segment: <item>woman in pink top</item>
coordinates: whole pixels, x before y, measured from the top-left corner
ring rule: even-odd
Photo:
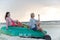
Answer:
[[[7,24],[6,28],[8,29],[8,26],[23,26],[23,24],[22,23],[17,21],[16,19],[16,21],[11,18],[10,16],[10,12],[6,12],[5,18],[6,22],[6,26]]]

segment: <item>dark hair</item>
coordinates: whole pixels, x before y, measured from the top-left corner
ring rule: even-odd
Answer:
[[[5,19],[5,21],[7,16],[8,18],[8,14],[11,12],[6,12]]]
[[[31,13],[31,16],[32,18],[32,14],[35,14],[33,13]]]

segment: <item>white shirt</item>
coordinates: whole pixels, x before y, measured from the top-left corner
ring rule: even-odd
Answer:
[[[30,20],[30,25],[29,23],[30,27],[30,28],[34,28],[37,20],[33,19],[32,17]]]

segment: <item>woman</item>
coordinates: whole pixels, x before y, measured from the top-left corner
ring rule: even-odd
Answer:
[[[6,12],[5,18],[7,27],[6,27],[8,30],[8,26],[23,26],[23,24],[19,22],[17,21],[19,20],[13,20],[10,16],[10,12]]]
[[[40,19],[37,20],[33,18],[35,17],[34,13],[31,13],[30,25],[30,28],[33,30],[38,30],[43,31],[41,27],[40,26]],[[39,14],[38,17],[40,17]]]

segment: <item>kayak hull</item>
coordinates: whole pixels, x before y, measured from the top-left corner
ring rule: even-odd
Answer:
[[[37,30],[35,31],[30,29],[19,27],[11,26],[7,28],[9,29],[6,29],[6,26],[3,26],[0,31],[1,33],[12,36],[16,36],[27,37],[38,37],[42,38],[46,35],[42,32]],[[46,31],[45,32],[46,34]]]

